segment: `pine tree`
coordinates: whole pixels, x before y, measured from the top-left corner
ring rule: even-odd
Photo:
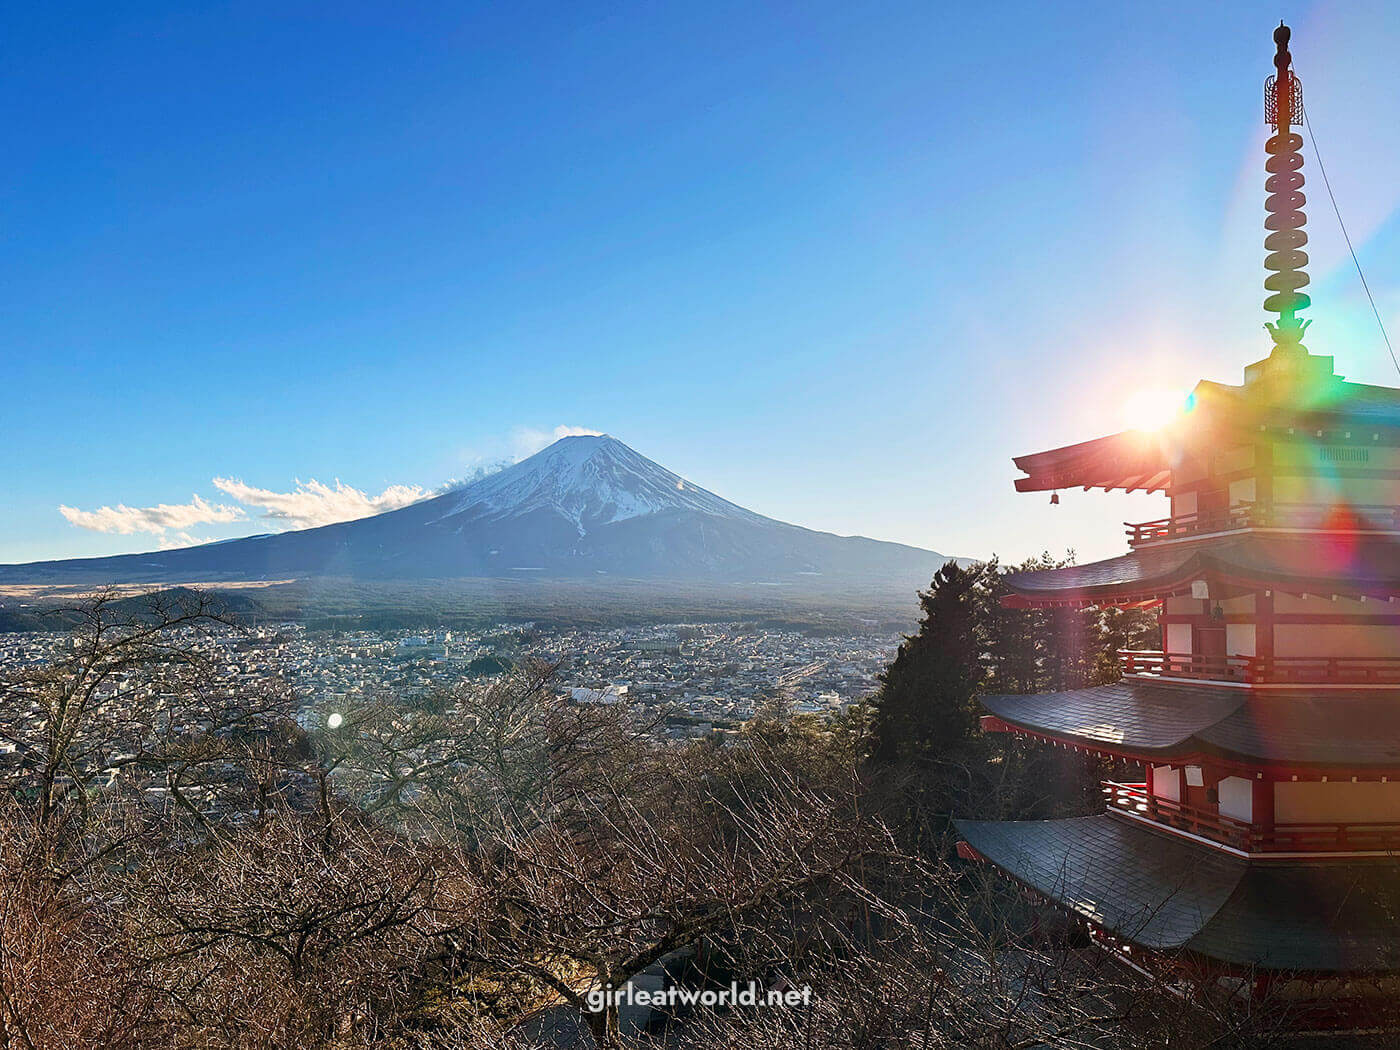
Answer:
[[[950,561],[936,573],[931,588],[920,596],[923,616],[918,633],[905,638],[894,661],[882,677],[882,686],[872,701],[872,757],[878,762],[923,758],[963,745],[977,727],[975,697],[983,677],[983,640],[979,631],[980,607],[984,600],[983,565],[965,569]]]
[[[1072,553],[1059,560],[1047,554],[1004,569],[996,559],[963,569],[949,562],[935,577],[930,590],[920,595],[923,616],[917,633],[906,638],[882,679],[881,689],[866,705],[870,735],[868,754],[876,765],[901,766],[915,775],[906,788],[915,837],[922,836],[951,810],[997,817],[1044,817],[1077,811],[1098,799],[1098,783],[1105,773],[1094,760],[1028,745],[1014,736],[977,732],[981,694],[1020,694],[1081,688],[1118,679],[1117,649],[1156,646],[1155,613],[1144,609],[1027,609],[1004,606],[1007,574],[1057,568],[1073,562]]]
[[[918,632],[905,639],[870,703],[872,740],[871,755],[878,762],[939,757],[959,747],[975,734],[979,709],[975,696],[981,693],[1020,694],[1082,688],[1118,678],[1117,650],[1157,646],[1158,631],[1152,610],[1105,608],[1031,610],[1005,607],[1007,573],[1058,568],[1073,562],[1072,554],[1060,560],[1046,554],[1006,569],[995,559],[964,568],[950,562],[938,571],[929,590],[920,594],[923,615]]]

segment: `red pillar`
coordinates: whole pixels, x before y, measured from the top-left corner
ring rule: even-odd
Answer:
[[[1275,820],[1274,795],[1274,784],[1271,779],[1256,777],[1252,782],[1252,823],[1256,835],[1268,835],[1272,832]]]
[[[1261,591],[1255,593],[1256,656],[1262,664],[1266,674],[1271,671],[1272,659],[1275,655],[1274,642],[1274,599],[1272,593]]]

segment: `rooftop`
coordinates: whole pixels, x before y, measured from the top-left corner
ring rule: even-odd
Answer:
[[[1327,375],[1290,381],[1265,368],[1271,358],[1246,369],[1264,368],[1259,377],[1238,386],[1205,380],[1198,383],[1180,417],[1160,430],[1129,430],[1042,452],[1012,458],[1017,468],[1027,475],[1014,481],[1018,491],[1043,491],[1073,487],[1157,491],[1170,487],[1173,469],[1190,449],[1210,447],[1231,431],[1277,430],[1286,437],[1292,429],[1331,440],[1396,444],[1400,437],[1400,389],[1347,382],[1330,373],[1330,359],[1307,355],[1310,362],[1326,362]]]
[[[982,698],[985,709],[1012,728],[1083,747],[1139,760],[1215,755],[1256,763],[1356,770],[1400,770],[1400,689],[1354,690],[1296,690],[1244,689],[1201,683],[1172,683],[1125,679],[1116,683],[1076,690],[1028,695],[995,695]]]
[[[1162,546],[1143,547],[1121,556],[1088,564],[1013,574],[1006,579],[1012,593],[1006,604],[1015,607],[1049,607],[1060,605],[1138,602],[1190,591],[1192,581],[1203,579],[1226,581],[1233,586],[1275,589],[1291,593],[1382,597],[1400,594],[1400,537],[1372,534],[1319,539],[1311,535],[1283,535],[1249,532]]]
[[[959,832],[976,853],[1027,887],[1116,936],[1153,951],[1190,953],[1236,966],[1314,974],[1400,972],[1400,871],[1393,861],[1247,861],[1143,826],[1120,816],[1109,814],[1061,820],[1022,822],[954,821]]]

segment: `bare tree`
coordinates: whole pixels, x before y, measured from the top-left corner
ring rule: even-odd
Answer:
[[[30,814],[40,839],[49,844],[51,874],[59,881],[123,848],[141,825],[137,815],[205,821],[206,815],[247,805],[241,798],[257,787],[246,777],[251,753],[306,754],[292,719],[297,700],[287,684],[274,680],[243,681],[231,674],[220,641],[239,630],[217,601],[200,592],[183,589],[124,599],[108,589],[63,612],[75,622],[67,647],[51,662],[0,678],[0,737],[14,748],[14,760],[3,779],[6,789],[33,802]]]
[[[1068,916],[1033,907],[1024,894],[989,870],[935,862],[918,865],[918,879],[902,888],[886,883],[870,907],[879,920],[843,936],[830,924],[825,939],[783,942],[750,930],[742,943],[751,949],[750,966],[761,966],[763,953],[780,960],[790,982],[814,987],[811,1005],[796,1009],[756,1009],[697,1013],[687,1018],[679,1045],[705,1050],[741,1046],[764,1050],[797,1050],[814,1046],[851,1050],[894,1046],[1018,1050],[1154,1050],[1166,1046],[1195,1050],[1251,1048],[1259,1050],[1285,1044],[1293,1008],[1282,998],[1241,1005],[1217,979],[1221,974],[1201,965],[1187,971],[1166,961],[1156,971],[1124,965],[1124,958],[1096,941],[1083,923]]]
[[[791,771],[770,763],[760,747],[743,747],[730,751],[694,746],[681,750],[654,744],[637,749],[638,737],[622,734],[632,746],[621,765],[614,750],[559,756],[565,771],[552,786],[548,819],[534,827],[508,830],[490,848],[458,855],[466,869],[463,883],[486,888],[489,906],[458,918],[459,963],[533,979],[584,1014],[599,1048],[622,1045],[617,1003],[595,1009],[588,993],[617,989],[677,951],[732,934],[746,924],[785,923],[801,905],[860,895],[858,872],[864,859],[892,851],[890,835],[876,822],[862,818],[855,803],[854,783],[809,785]]]
[[[528,659],[515,665],[502,679],[484,684],[469,679],[437,688],[412,703],[383,692],[345,711],[315,711],[312,739],[323,772],[363,813],[419,835],[474,834],[504,818],[518,825],[538,820],[540,801],[548,774],[551,729],[563,716],[565,705],[552,686],[554,665]]]
[[[150,1029],[156,1004],[117,930],[107,924],[105,912],[80,898],[57,893],[47,870],[48,852],[29,815],[10,799],[0,799],[0,1047],[30,1050],[135,1046]]]
[[[329,836],[318,815],[298,813],[279,802],[263,820],[220,831],[209,839],[152,858],[122,885],[127,897],[125,936],[161,988],[168,1025],[207,1039],[210,1032],[223,1031],[228,1045],[312,1046],[350,1030],[376,1031],[408,1009],[436,940],[433,911],[437,864],[431,853],[352,814],[343,814]]]

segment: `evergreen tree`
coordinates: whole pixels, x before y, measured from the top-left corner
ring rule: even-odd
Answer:
[[[884,674],[880,690],[872,702],[873,756],[878,763],[920,758],[961,745],[970,737],[976,726],[975,696],[983,678],[983,644],[979,623],[985,588],[982,584],[985,566],[963,568],[950,561],[936,573],[931,588],[920,596],[923,615],[918,633],[905,638],[894,661]]]
[[[1046,554],[1006,569],[995,558],[963,569],[950,562],[938,571],[929,590],[920,594],[923,616],[917,633],[905,639],[869,705],[873,758],[878,762],[939,759],[976,740],[979,693],[1019,694],[1080,688],[1116,680],[1119,674],[1116,652],[1124,648],[1158,648],[1158,632],[1154,611],[1132,608],[1027,610],[1005,606],[1007,574],[1058,568],[1073,563],[1073,553],[1059,559]]]

